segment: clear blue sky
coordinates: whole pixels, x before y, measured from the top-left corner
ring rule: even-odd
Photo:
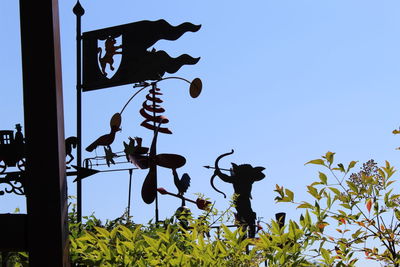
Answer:
[[[317,178],[318,168],[303,164],[329,151],[337,152],[337,161],[346,163],[352,160],[363,162],[373,158],[381,165],[386,160],[398,166],[400,152],[394,149],[400,145],[400,138],[390,132],[400,125],[398,110],[400,79],[400,5],[399,1],[346,0],[324,1],[309,0],[293,1],[282,0],[276,1],[129,1],[81,0],[86,12],[82,20],[83,32],[143,20],[156,20],[162,18],[175,25],[188,21],[203,26],[199,32],[186,34],[176,41],[160,41],[153,46],[174,56],[185,53],[202,58],[196,66],[184,66],[174,75],[189,79],[200,77],[203,82],[203,92],[197,100],[190,98],[186,84],[180,81],[165,81],[159,85],[164,94],[164,105],[174,135],[160,135],[158,145],[158,152],[181,154],[187,158],[187,164],[177,171],[181,174],[188,172],[192,178],[192,184],[185,196],[195,198],[193,193],[202,193],[211,198],[222,211],[229,203],[209,186],[209,181],[212,171],[204,169],[203,165],[212,164],[218,155],[235,149],[235,154],[222,160],[221,164],[230,168],[230,162],[243,163],[266,167],[267,178],[255,184],[253,191],[253,209],[267,222],[276,212],[288,211],[288,219],[297,219],[299,212],[290,206],[273,203],[275,183],[291,188],[295,193],[298,200],[308,199],[305,187]],[[5,0],[0,5],[0,18],[2,62],[0,66],[1,91],[1,129],[13,129],[16,123],[23,123],[18,1]],[[94,175],[83,182],[83,211],[87,216],[93,212],[102,219],[118,217],[123,211],[127,201],[128,173],[121,173]],[[100,135],[109,131],[109,120],[114,113],[119,111],[135,90],[129,85],[83,93],[83,146],[87,145]],[[76,1],[60,1],[60,17],[66,137],[76,134],[75,71],[75,17],[71,11]],[[112,146],[114,151],[121,151],[129,136],[142,136],[146,145],[150,145],[151,132],[139,126],[142,119],[138,112],[144,99],[144,93],[133,100],[124,113],[121,131]],[[146,222],[154,216],[154,206],[144,204],[140,196],[140,189],[147,171],[134,172],[132,211],[134,222]],[[171,216],[181,202],[168,196],[160,196],[160,219]],[[12,196],[1,196],[0,212],[11,212],[17,207],[24,209],[23,198]],[[160,169],[159,185],[176,193],[170,171]],[[217,180],[217,186],[229,194],[233,193],[232,187]],[[69,177],[69,194],[75,195],[75,185]],[[91,157],[95,154],[84,151],[83,158]],[[188,205],[195,212],[196,207]]]

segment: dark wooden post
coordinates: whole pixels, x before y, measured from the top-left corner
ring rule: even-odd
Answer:
[[[62,88],[58,4],[58,0],[44,0],[38,1],[20,0],[21,46],[22,51],[24,115],[25,119],[26,156],[26,185],[27,207],[27,245],[29,254],[30,266],[69,266],[68,247],[67,210],[67,191],[65,165],[64,126]]]

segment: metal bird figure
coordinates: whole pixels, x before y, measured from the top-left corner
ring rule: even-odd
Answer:
[[[176,171],[176,169],[172,169],[173,174],[174,178],[174,183],[178,190],[178,196],[183,196],[185,192],[186,192],[190,185],[191,178],[190,177],[187,173],[184,173],[180,179]],[[182,206],[185,206],[185,200],[186,199],[182,198]]]
[[[115,164],[115,161],[113,159],[116,155],[117,154],[113,153],[110,147],[104,147],[105,157],[107,166],[110,167],[110,163],[113,164]]]
[[[110,146],[113,142],[114,141],[116,132],[121,130],[118,126],[114,125],[112,127],[111,125],[111,130],[109,134],[104,134],[106,135],[101,136],[97,139],[91,144],[86,148],[86,151],[91,152],[99,146],[105,146],[109,148],[110,148]]]
[[[179,178],[175,168],[172,170],[174,178],[174,183],[178,190],[178,195],[179,195],[183,196],[185,192],[186,192],[190,185],[191,178],[190,177],[187,173],[184,173],[180,179]]]
[[[123,142],[124,146],[124,151],[126,155],[127,160],[132,163],[137,167],[141,169],[145,169],[149,168],[148,156],[147,154],[149,150],[150,149],[146,147],[142,147],[142,138],[138,137],[133,138],[129,137],[129,145],[125,142]],[[135,142],[136,140],[136,144],[135,146]]]

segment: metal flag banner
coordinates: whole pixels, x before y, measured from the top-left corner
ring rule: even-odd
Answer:
[[[171,74],[176,72],[184,65],[193,65],[197,63],[200,58],[194,58],[187,54],[183,54],[176,58],[170,57],[165,51],[153,49],[147,50],[159,40],[176,40],[182,36],[185,32],[197,32],[201,26],[186,22],[174,27],[164,20],[158,20],[156,21],[141,21],[132,23],[83,33],[83,91],[87,91],[122,85],[126,84],[143,82],[149,80],[158,80],[167,72]]]

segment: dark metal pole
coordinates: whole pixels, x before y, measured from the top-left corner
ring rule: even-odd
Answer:
[[[76,16],[76,63],[76,76],[77,84],[76,82],[77,98],[77,137],[78,141],[77,146],[77,166],[82,168],[82,105],[82,85],[81,76],[82,54],[81,47],[82,49],[81,21],[81,17],[86,13],[78,0],[75,6],[74,5],[73,11]],[[81,180],[77,180],[77,217],[79,223],[82,219],[82,184]]]
[[[153,109],[153,117],[156,118],[156,114],[155,109],[156,111],[156,102],[155,102],[157,83],[152,83],[152,87]],[[156,192],[155,203],[155,213],[156,223],[160,222],[159,221],[158,201],[158,192]],[[154,173],[155,171],[155,188],[157,188],[157,165],[155,167]],[[154,128],[154,133],[152,134],[156,135],[157,133],[156,121],[153,122]],[[156,154],[156,145],[155,143],[154,154],[155,156]]]
[[[128,218],[127,217],[128,221],[130,217],[130,211],[131,195],[132,180],[132,176],[133,170],[131,169],[129,169],[129,184],[128,201],[127,216]]]

